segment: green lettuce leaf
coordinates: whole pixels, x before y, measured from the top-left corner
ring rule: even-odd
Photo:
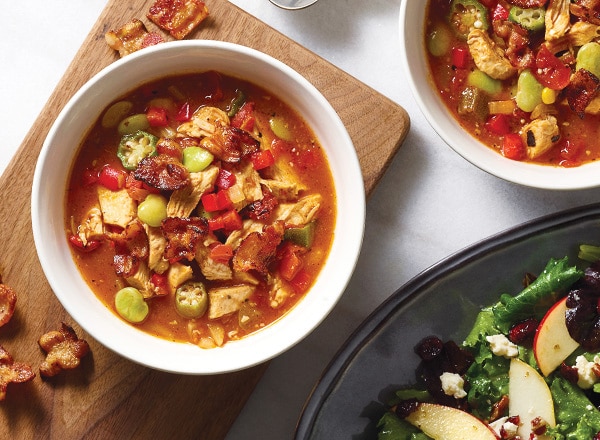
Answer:
[[[391,412],[386,412],[379,421],[377,427],[379,429],[378,440],[431,440],[431,438],[415,427],[406,421],[401,419]]]

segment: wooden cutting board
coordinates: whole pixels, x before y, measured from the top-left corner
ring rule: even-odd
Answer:
[[[184,376],[155,371],[128,361],[109,351],[85,334],[66,313],[53,294],[44,276],[34,248],[30,219],[30,200],[33,171],[43,141],[56,116],[75,91],[94,74],[118,58],[104,41],[104,33],[110,29],[116,29],[132,18],[140,18],[151,31],[157,29],[144,17],[153,0],[110,0],[26,138],[16,156],[0,179],[0,275],[18,294],[17,311],[11,322],[0,329],[0,342],[18,361],[30,364],[36,372],[44,357],[37,344],[38,337],[49,330],[59,328],[62,321],[74,326],[79,335],[90,342],[92,351],[79,369],[64,373],[50,380],[42,380],[38,375],[32,382],[9,386],[7,399],[0,403],[0,438],[7,439],[149,438],[187,438],[220,439],[224,437],[266,368],[268,363],[240,372],[213,376]],[[211,16],[189,38],[223,40],[243,44],[270,54],[300,72],[326,96],[342,118],[355,144],[362,168],[367,194],[372,191],[407,134],[409,119],[404,109],[225,0],[206,0]]]

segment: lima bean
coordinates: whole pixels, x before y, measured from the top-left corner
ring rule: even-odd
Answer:
[[[600,78],[600,44],[594,42],[590,42],[583,45],[579,50],[577,54],[576,61],[576,70],[582,69],[582,68],[589,71],[597,77]]]
[[[517,106],[522,110],[526,112],[530,112],[534,110],[536,106],[542,103],[542,95],[543,87],[537,80],[530,70],[526,68],[520,75],[518,79],[516,99]]]
[[[125,287],[117,292],[115,299],[115,306],[118,313],[122,318],[132,323],[140,323],[146,318],[149,312],[148,304],[146,303],[142,294],[139,290],[133,287]]]

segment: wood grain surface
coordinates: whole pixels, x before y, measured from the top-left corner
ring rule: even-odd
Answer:
[[[66,372],[50,380],[42,380],[38,375],[32,382],[9,386],[7,399],[0,403],[0,439],[46,439],[187,438],[220,439],[224,437],[267,367],[267,363],[240,372],[211,376],[184,376],[151,370],[126,360],[103,347],[83,333],[58,302],[45,279],[34,248],[30,218],[31,185],[36,160],[48,130],[64,105],[80,86],[94,74],[116,59],[117,55],[104,43],[104,32],[118,28],[131,18],[138,18],[145,22],[149,30],[157,30],[145,17],[152,0],[110,0],[5,172],[0,178],[0,274],[4,282],[14,288],[18,295],[17,310],[11,322],[0,329],[0,343],[12,354],[16,361],[30,364],[36,372],[45,355],[37,345],[38,338],[47,331],[60,328],[61,320],[73,326],[80,336],[89,341],[92,350],[79,369]],[[353,139],[360,161],[367,193],[372,191],[407,134],[409,119],[404,109],[225,0],[206,0],[211,15],[189,38],[223,40],[246,45],[270,54],[300,72],[320,90],[338,112]]]

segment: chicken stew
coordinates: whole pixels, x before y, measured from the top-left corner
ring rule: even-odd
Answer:
[[[600,158],[600,144],[597,140],[597,127],[600,122],[600,48],[598,31],[600,23],[600,1],[593,0],[429,0],[426,13],[425,34],[428,61],[435,86],[448,108],[463,127],[484,144],[511,159],[555,166],[574,167]]]
[[[78,268],[93,291],[117,316],[149,333],[173,341],[190,342],[204,348],[218,347],[230,340],[239,339],[274,322],[292,308],[310,288],[324,264],[330,250],[336,218],[336,193],[325,153],[303,118],[277,97],[254,84],[213,71],[161,79],[142,86],[115,101],[99,117],[82,144],[73,165],[66,195],[65,229]]]

